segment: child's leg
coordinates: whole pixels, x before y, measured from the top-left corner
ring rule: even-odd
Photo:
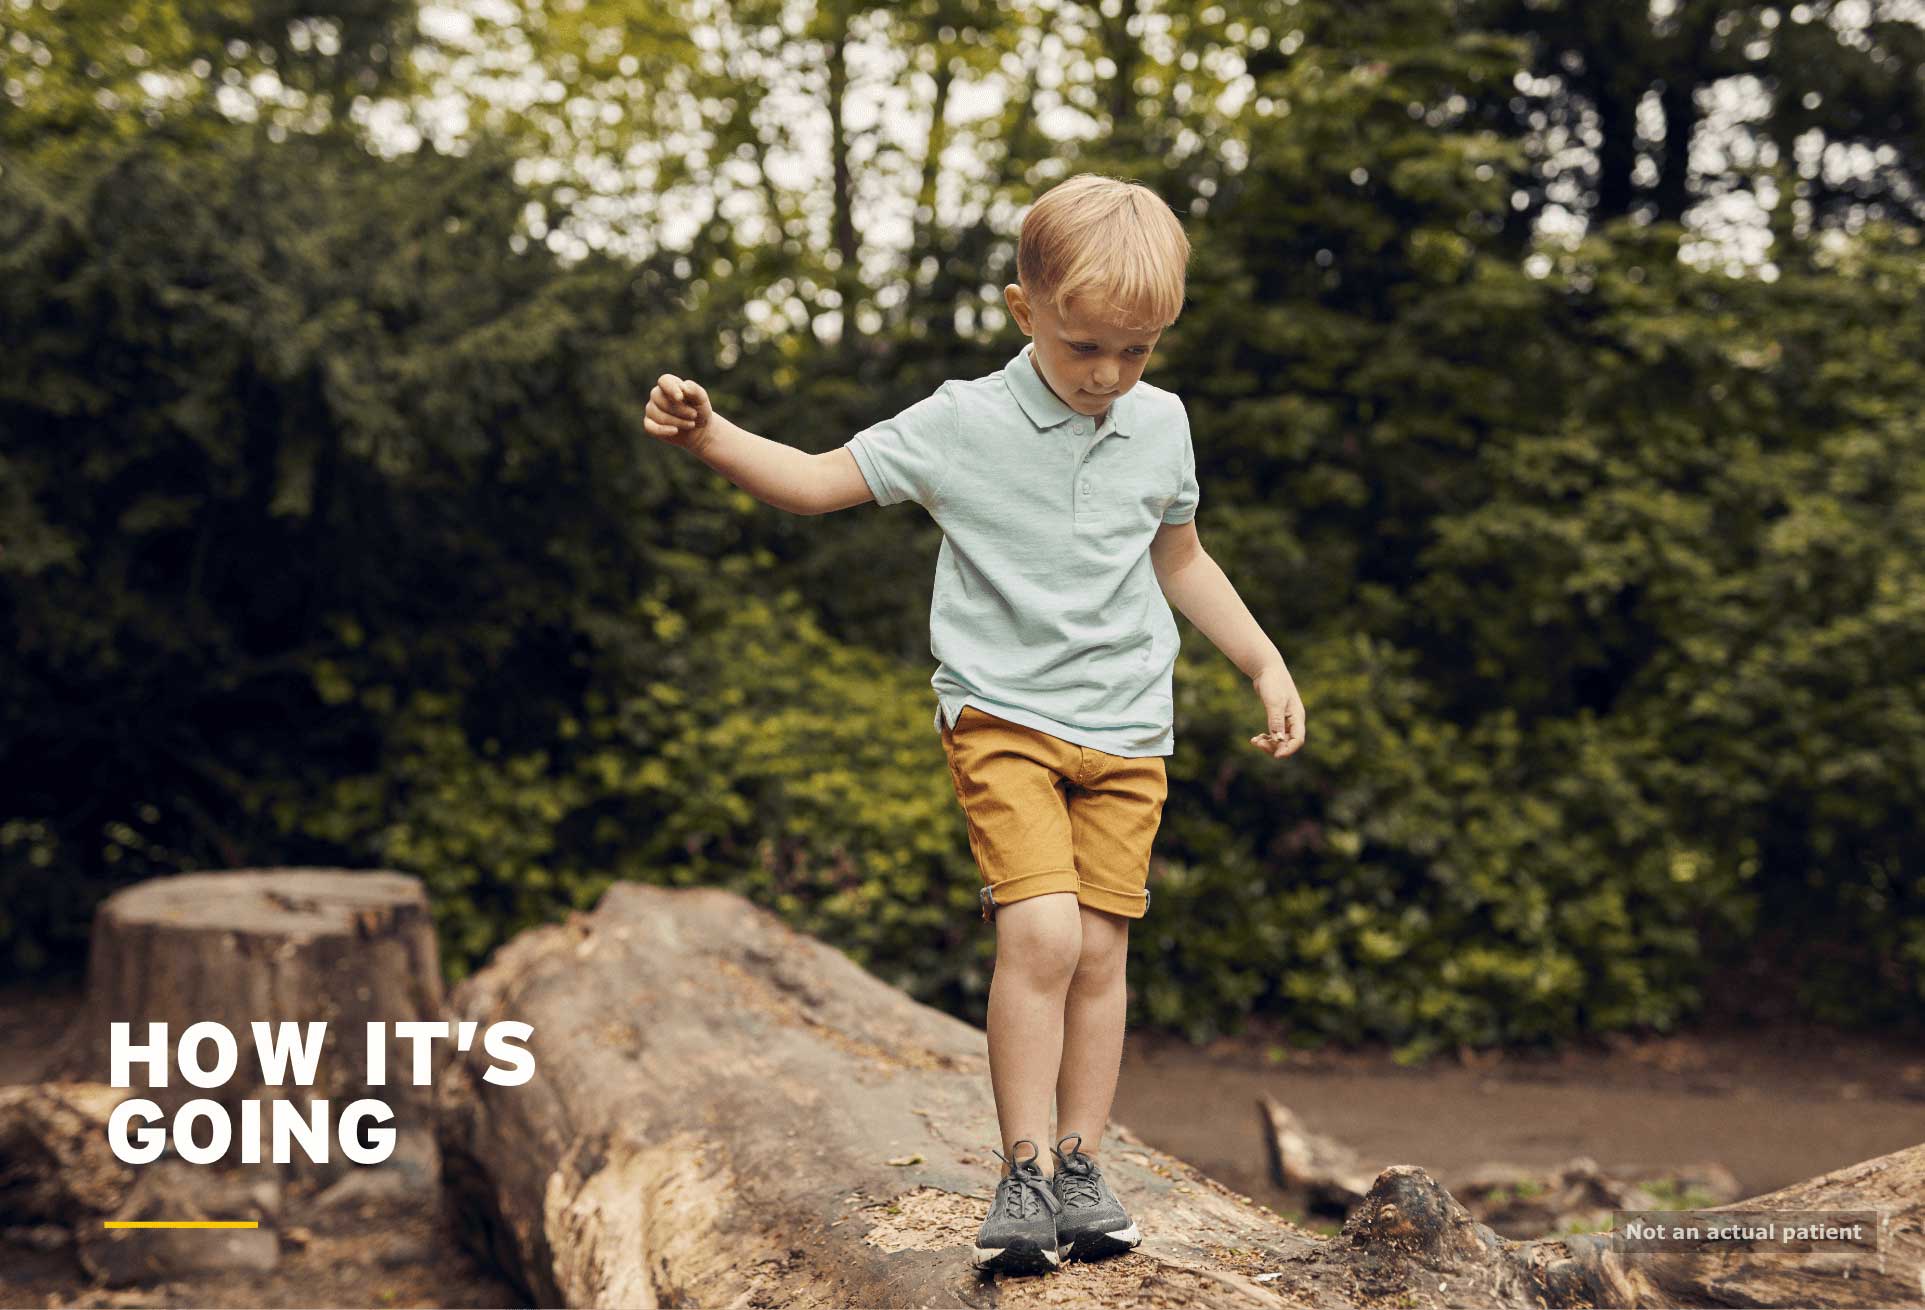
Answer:
[[[1130,919],[1081,905],[1081,952],[1067,991],[1061,1068],[1056,1087],[1057,1123],[1051,1142],[1072,1131],[1083,1135],[1080,1150],[1094,1158],[1109,1115],[1120,1071],[1127,1003],[1125,972]]]
[[[1054,1170],[1047,1132],[1051,1101],[1063,1055],[1066,998],[1082,952],[1082,912],[1074,892],[1056,892],[1028,897],[996,908],[994,919],[997,949],[986,1023],[992,1088],[1005,1152],[1013,1155],[1013,1143],[1025,1138],[1037,1144],[1039,1166],[1046,1177]]]
[[[1131,920],[1144,917],[1149,907],[1148,875],[1153,844],[1167,796],[1167,768],[1161,756],[1125,757],[1086,749],[1074,789],[1068,795],[1082,929],[1079,959],[1066,995],[1065,1046],[1058,1084],[1056,1142],[1073,1133],[1082,1136],[1077,1150],[1094,1157],[1104,1133],[1120,1071],[1127,1004],[1125,969]]]

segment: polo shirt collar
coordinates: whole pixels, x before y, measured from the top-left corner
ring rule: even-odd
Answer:
[[[1030,357],[1031,345],[1025,344],[1005,367],[1005,377],[1011,391],[1023,411],[1039,429],[1046,429],[1071,418],[1086,417],[1055,395],[1040,375]],[[1113,400],[1105,421],[1117,435],[1128,437],[1132,418],[1132,396],[1127,392]]]

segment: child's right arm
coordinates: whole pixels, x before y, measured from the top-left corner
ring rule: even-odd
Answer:
[[[766,503],[793,513],[811,515],[851,507],[874,498],[852,455],[845,447],[814,455],[753,434],[713,412],[705,391],[699,384],[663,373],[656,384],[645,407],[644,429],[652,436],[688,450],[740,488]]]

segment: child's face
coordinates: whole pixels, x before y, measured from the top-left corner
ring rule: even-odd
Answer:
[[[1073,302],[1062,314],[1048,306],[1030,303],[1019,283],[1005,287],[1006,302],[1021,329],[1033,340],[1033,357],[1041,376],[1056,395],[1077,412],[1101,416],[1117,396],[1127,392],[1138,381],[1163,330],[1142,331],[1116,323]]]

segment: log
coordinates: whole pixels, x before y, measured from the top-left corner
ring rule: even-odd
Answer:
[[[616,884],[593,910],[516,936],[449,998],[456,1020],[528,1022],[535,1077],[511,1088],[485,1080],[490,1058],[471,1050],[444,1073],[436,1121],[446,1201],[466,1242],[538,1305],[958,1306],[1002,1301],[1165,1306],[1488,1306],[1718,1304],[1757,1272],[1727,1271],[1694,1285],[1668,1268],[1654,1275],[1598,1237],[1512,1242],[1477,1221],[1420,1167],[1381,1169],[1340,1235],[1325,1239],[1299,1228],[1113,1124],[1100,1147],[1105,1172],[1147,1235],[1135,1253],[990,1287],[968,1258],[1000,1167],[984,1033],[910,998],[733,893]],[[1831,1207],[1881,1196],[1915,1225],[1917,1161],[1892,1157],[1803,1200]],[[1889,1243],[1890,1277],[1844,1284],[1852,1295],[1918,1293],[1914,1236]],[[1797,1284],[1799,1304],[1846,1304],[1835,1271]]]
[[[0,1087],[0,1229],[52,1224],[74,1226],[116,1211],[134,1184],[134,1171],[112,1153],[105,1126],[115,1107],[131,1093],[94,1084],[29,1084]]]
[[[154,879],[122,889],[99,904],[92,927],[85,1001],[43,1078],[104,1084],[111,1081],[110,1023],[129,1021],[134,1042],[145,1044],[150,1021],[168,1024],[169,1085],[149,1087],[146,1066],[135,1066],[132,1094],[154,1101],[170,1119],[183,1102],[200,1097],[219,1102],[237,1122],[243,1100],[290,1100],[305,1114],[312,1100],[327,1099],[334,1113],[362,1095],[385,1101],[395,1111],[397,1128],[426,1121],[433,1104],[433,1087],[416,1087],[409,1076],[413,1045],[392,1038],[397,1020],[445,1018],[436,936],[424,891],[418,879],[396,873],[298,868],[194,873]],[[313,1087],[263,1087],[250,1026],[253,1021],[329,1024]],[[240,1059],[233,1077],[220,1088],[200,1089],[182,1078],[171,1054],[185,1028],[206,1019],[224,1024],[238,1042]],[[373,1089],[366,1086],[366,1022],[388,1023],[387,1084]],[[296,1151],[299,1167],[326,1178],[347,1167],[336,1151],[327,1165],[315,1165]],[[223,1161],[238,1160],[242,1136],[237,1130]]]
[[[904,1306],[981,1304],[984,1292],[968,1256],[1000,1169],[984,1032],[912,999],[732,893],[615,884],[592,912],[518,934],[449,997],[455,1020],[529,1022],[536,1076],[509,1088],[482,1079],[490,1059],[472,1050],[442,1076],[436,1121],[447,1205],[476,1254],[500,1268],[533,1304],[580,1306],[728,1305]],[[1152,1235],[1138,1254],[1061,1273],[1099,1299],[1125,1299],[1152,1282],[1172,1304],[1280,1304],[1251,1274],[1315,1252],[1316,1240],[1116,1126],[1103,1141],[1104,1170]],[[1346,1304],[1340,1287],[1303,1304]]]
[[[1909,1307],[1925,1305],[1925,1144],[1839,1169],[1763,1195],[1693,1211],[1700,1214],[1770,1211],[1874,1211],[1881,1217],[1877,1254],[1754,1252],[1739,1247],[1688,1253],[1620,1253],[1607,1236],[1581,1235],[1566,1239],[1568,1263],[1542,1280],[1549,1291],[1568,1299],[1548,1301],[1551,1305],[1690,1306]]]
[[[1295,1113],[1267,1093],[1258,1098],[1259,1112],[1265,1126],[1273,1179],[1282,1188],[1303,1191],[1310,1209],[1347,1215],[1369,1190],[1377,1175],[1349,1145],[1309,1129]]]
[[[1621,1166],[1608,1171],[1588,1157],[1579,1156],[1547,1169],[1492,1162],[1452,1178],[1451,1191],[1475,1219],[1505,1237],[1530,1238],[1552,1232],[1593,1230],[1607,1227],[1613,1211],[1658,1210],[1666,1207],[1657,1190],[1687,1189],[1708,1208],[1736,1199],[1742,1190],[1730,1171],[1712,1161],[1662,1169]],[[1267,1093],[1256,1098],[1275,1183],[1284,1190],[1301,1195],[1309,1210],[1347,1217],[1369,1191],[1377,1172],[1347,1143],[1312,1130],[1295,1112]]]

